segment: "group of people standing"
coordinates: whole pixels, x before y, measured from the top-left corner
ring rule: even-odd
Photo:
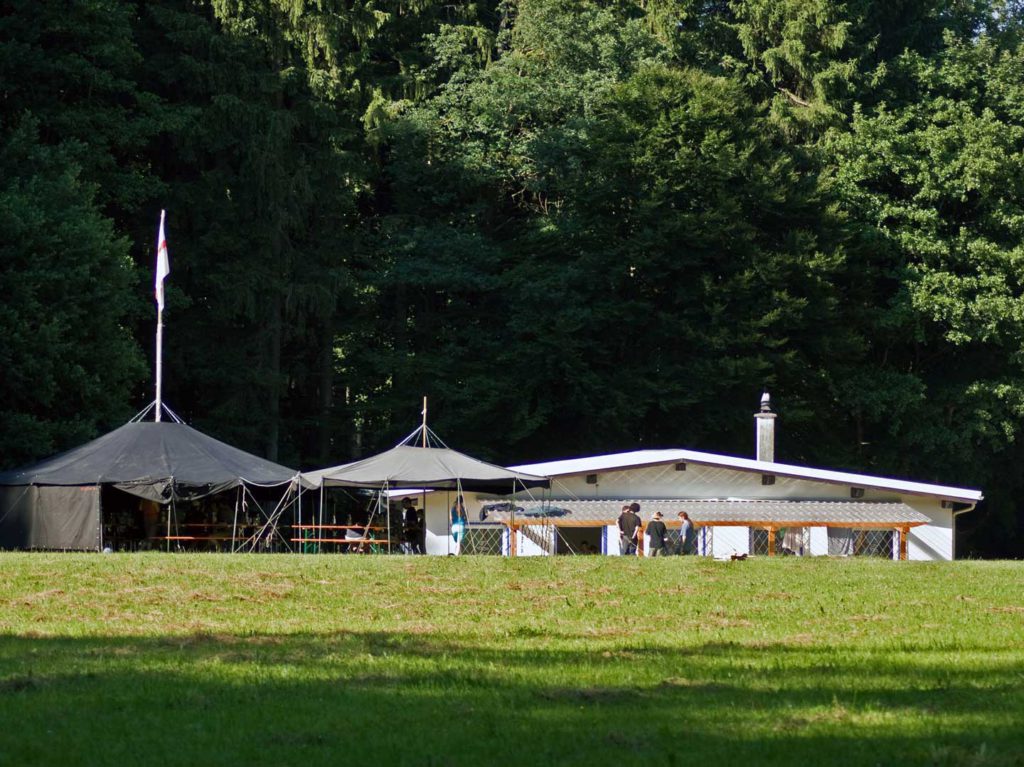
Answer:
[[[667,528],[661,512],[655,512],[652,519],[645,528],[639,515],[640,506],[637,502],[623,506],[617,523],[620,535],[620,553],[624,555],[637,555],[641,536],[646,534],[648,538],[648,556],[664,556],[674,553],[680,555],[696,555],[696,530],[686,511],[679,511],[680,531],[678,541],[671,552]],[[424,553],[423,536],[423,511],[414,509],[411,498],[404,498],[402,502],[403,512],[403,548],[407,547],[409,553]],[[454,545],[454,554],[459,554],[468,522],[468,516],[463,496],[458,495],[449,512],[450,530]]]
[[[620,535],[620,554],[625,555],[637,555],[641,536],[647,533],[649,556],[665,556],[671,553],[669,544],[668,531],[661,512],[655,512],[650,523],[644,528],[639,515],[640,505],[636,502],[623,506],[617,523]],[[678,541],[675,547],[675,553],[679,555],[689,555],[696,554],[696,530],[686,511],[680,511],[678,515],[680,522],[680,532]]]

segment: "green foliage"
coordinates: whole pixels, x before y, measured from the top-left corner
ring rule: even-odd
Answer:
[[[134,277],[125,239],[117,237],[95,203],[95,188],[80,179],[80,171],[68,152],[40,144],[35,121],[26,119],[0,137],[0,313],[0,454],[8,465],[22,464],[38,456],[67,448],[130,415],[123,392],[141,379],[141,359],[125,323],[134,307],[131,289]]]
[[[38,3],[31,0],[11,0],[0,14],[0,69],[4,96],[0,108],[8,126],[28,112],[36,119],[42,144],[63,146],[67,157],[81,167],[84,178],[95,185],[96,200],[104,214],[115,216],[133,216],[154,191],[154,183],[141,153],[160,128],[158,106],[152,96],[138,88],[135,80],[142,58],[133,41],[132,4],[121,0],[88,0],[70,3]]]
[[[816,247],[814,191],[784,152],[764,112],[733,80],[671,67],[664,50],[642,22],[612,7],[588,13],[565,10],[560,4],[523,4],[511,48],[495,63],[452,79],[432,101],[402,117],[391,131],[392,206],[383,243],[399,316],[382,330],[393,333],[392,353],[382,360],[396,375],[395,399],[413,403],[418,385],[445,403],[439,421],[475,450],[494,450],[490,437],[464,430],[472,423],[501,419],[505,450],[521,455],[693,441],[723,447],[722,422],[746,424],[751,390],[765,383],[797,384],[812,378],[806,350],[824,345],[820,334],[843,335],[828,316],[834,300],[827,283],[831,263]],[[376,403],[398,409],[380,393]]]
[[[857,294],[871,293],[871,309],[857,320],[872,348],[858,364],[876,372],[872,384],[862,380],[842,393],[847,405],[857,413],[881,463],[935,479],[958,470],[979,484],[1018,483],[1007,471],[1020,459],[1020,427],[1024,413],[1024,373],[1021,341],[1024,337],[1024,284],[1022,280],[1024,221],[1024,129],[1018,94],[1024,67],[1024,49],[1005,50],[988,36],[965,42],[949,37],[942,55],[930,58],[908,53],[890,64],[890,69],[915,95],[907,104],[856,111],[849,130],[831,132],[822,149],[832,159],[827,183],[857,228],[849,253],[857,263]]]

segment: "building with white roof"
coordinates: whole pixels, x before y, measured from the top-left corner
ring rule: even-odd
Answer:
[[[644,529],[657,511],[669,527],[672,548],[678,535],[679,512],[686,511],[697,530],[696,553],[720,558],[750,555],[868,555],[915,560],[952,560],[955,556],[955,521],[958,514],[972,510],[984,496],[977,490],[774,462],[774,419],[766,395],[757,414],[757,457],[753,459],[681,449],[643,450],[526,464],[511,469],[552,478],[550,491],[522,491],[511,497],[464,493],[470,521],[465,537],[456,543],[450,534],[449,499],[438,493],[426,503],[427,552],[436,554],[485,552],[519,556],[570,553],[600,553],[617,556],[622,550],[617,521],[623,505],[638,504]],[[641,553],[650,551],[650,541],[640,541]]]

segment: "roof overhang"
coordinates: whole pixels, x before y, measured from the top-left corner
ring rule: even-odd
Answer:
[[[889,491],[897,493],[929,497],[976,504],[984,498],[982,492],[977,490],[909,481],[905,480],[772,462],[680,449],[644,450],[553,461],[509,467],[516,470],[539,474],[554,478],[653,467],[676,463],[687,463],[832,484]]]

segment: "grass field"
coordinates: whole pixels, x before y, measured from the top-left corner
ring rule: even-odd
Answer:
[[[0,554],[0,764],[334,765],[339,764],[462,765],[491,764],[672,765],[712,760],[727,764],[845,764],[1024,765],[1024,565],[1015,563],[914,563],[785,559],[722,563],[689,558],[646,560],[595,557],[544,559],[174,555],[76,555]]]

